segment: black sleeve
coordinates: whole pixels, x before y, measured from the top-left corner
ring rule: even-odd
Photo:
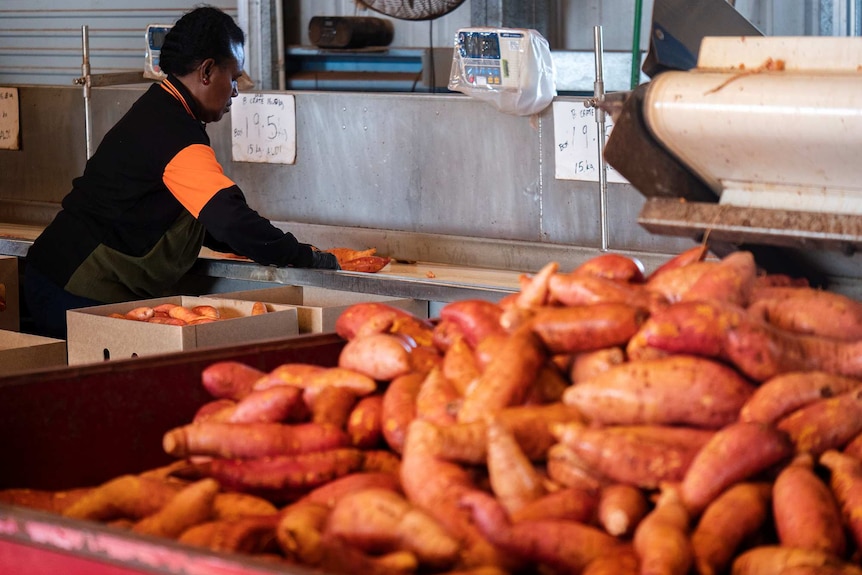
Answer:
[[[291,233],[283,232],[249,206],[238,186],[232,186],[216,193],[202,208],[198,218],[216,244],[225,244],[231,252],[245,256],[263,265],[310,267],[313,261],[311,245],[299,243]]]

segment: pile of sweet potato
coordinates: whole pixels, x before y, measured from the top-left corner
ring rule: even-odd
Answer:
[[[501,574],[508,573],[809,575],[862,574],[862,303],[788,277],[760,273],[750,252],[738,252],[721,259],[707,259],[705,246],[682,253],[646,276],[638,261],[614,253],[602,254],[565,273],[553,262],[535,274],[522,276],[521,290],[501,301],[466,300],[448,303],[432,323],[382,303],[355,304],[339,317],[335,330],[347,341],[334,368],[293,362],[264,373],[232,361],[211,365],[201,381],[213,397],[188,424],[165,432],[163,448],[178,459],[173,466],[62,494],[7,489],[0,499],[56,511],[71,517],[107,521],[216,550],[248,553],[280,563],[309,565],[330,573],[400,573]]]
[[[199,325],[205,323],[209,323],[223,319],[218,308],[211,305],[186,306],[172,303],[165,303],[154,306],[138,306],[130,309],[124,313],[112,313],[109,317],[128,320],[179,326]],[[253,302],[251,311],[251,315],[260,315],[269,312],[264,302]]]

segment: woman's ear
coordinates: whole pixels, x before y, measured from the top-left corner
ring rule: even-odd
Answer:
[[[209,85],[211,76],[214,66],[214,60],[210,58],[203,61],[200,67],[200,76],[201,82],[205,85]]]

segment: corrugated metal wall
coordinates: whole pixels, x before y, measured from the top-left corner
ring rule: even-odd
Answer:
[[[83,37],[82,26],[88,26],[91,73],[96,74],[143,70],[145,47],[143,34],[148,23],[172,23],[183,12],[197,5],[200,0],[65,0],[59,3],[54,0],[1,0],[0,5],[0,85],[44,84],[71,85],[81,74]],[[209,3],[237,16],[237,0],[209,0]]]
[[[82,26],[88,26],[92,74],[97,74],[143,69],[143,31],[148,23],[171,23],[182,12],[198,4],[201,0],[64,0],[58,8],[56,0],[1,0],[0,5],[0,85],[48,84],[68,85],[81,75],[82,49]],[[553,28],[547,34],[552,50],[589,51],[593,49],[593,28],[602,25],[604,50],[609,51],[631,51],[636,12],[634,0],[550,0]],[[861,0],[734,0],[737,10],[768,35],[859,35]],[[450,14],[432,21],[393,20],[395,31],[393,47],[449,47],[458,28],[479,24],[471,21],[471,1],[467,0]],[[312,16],[384,16],[360,6],[353,0],[282,0],[285,17],[284,33],[287,44],[309,45],[307,24]],[[238,18],[251,37],[264,45],[248,47],[247,59],[266,58],[271,48],[270,8],[278,0],[208,0]],[[653,0],[643,0],[640,25],[641,49],[647,48]],[[256,68],[262,63],[250,61],[246,66],[259,78],[267,76]]]

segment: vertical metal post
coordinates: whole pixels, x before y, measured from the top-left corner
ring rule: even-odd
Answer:
[[[85,120],[86,156],[88,160],[92,155],[92,117],[90,97],[91,93],[91,84],[90,67],[88,25],[82,25],[82,52],[83,56],[82,65],[82,77],[80,80],[83,87],[83,92]]]
[[[604,100],[605,93],[603,79],[603,49],[602,26],[594,26],[594,41],[596,77],[594,85],[595,118],[597,125],[598,159],[600,194],[601,251],[608,251],[608,218],[607,209],[608,205],[607,192],[607,170],[603,155],[605,143],[605,112],[599,104]]]

